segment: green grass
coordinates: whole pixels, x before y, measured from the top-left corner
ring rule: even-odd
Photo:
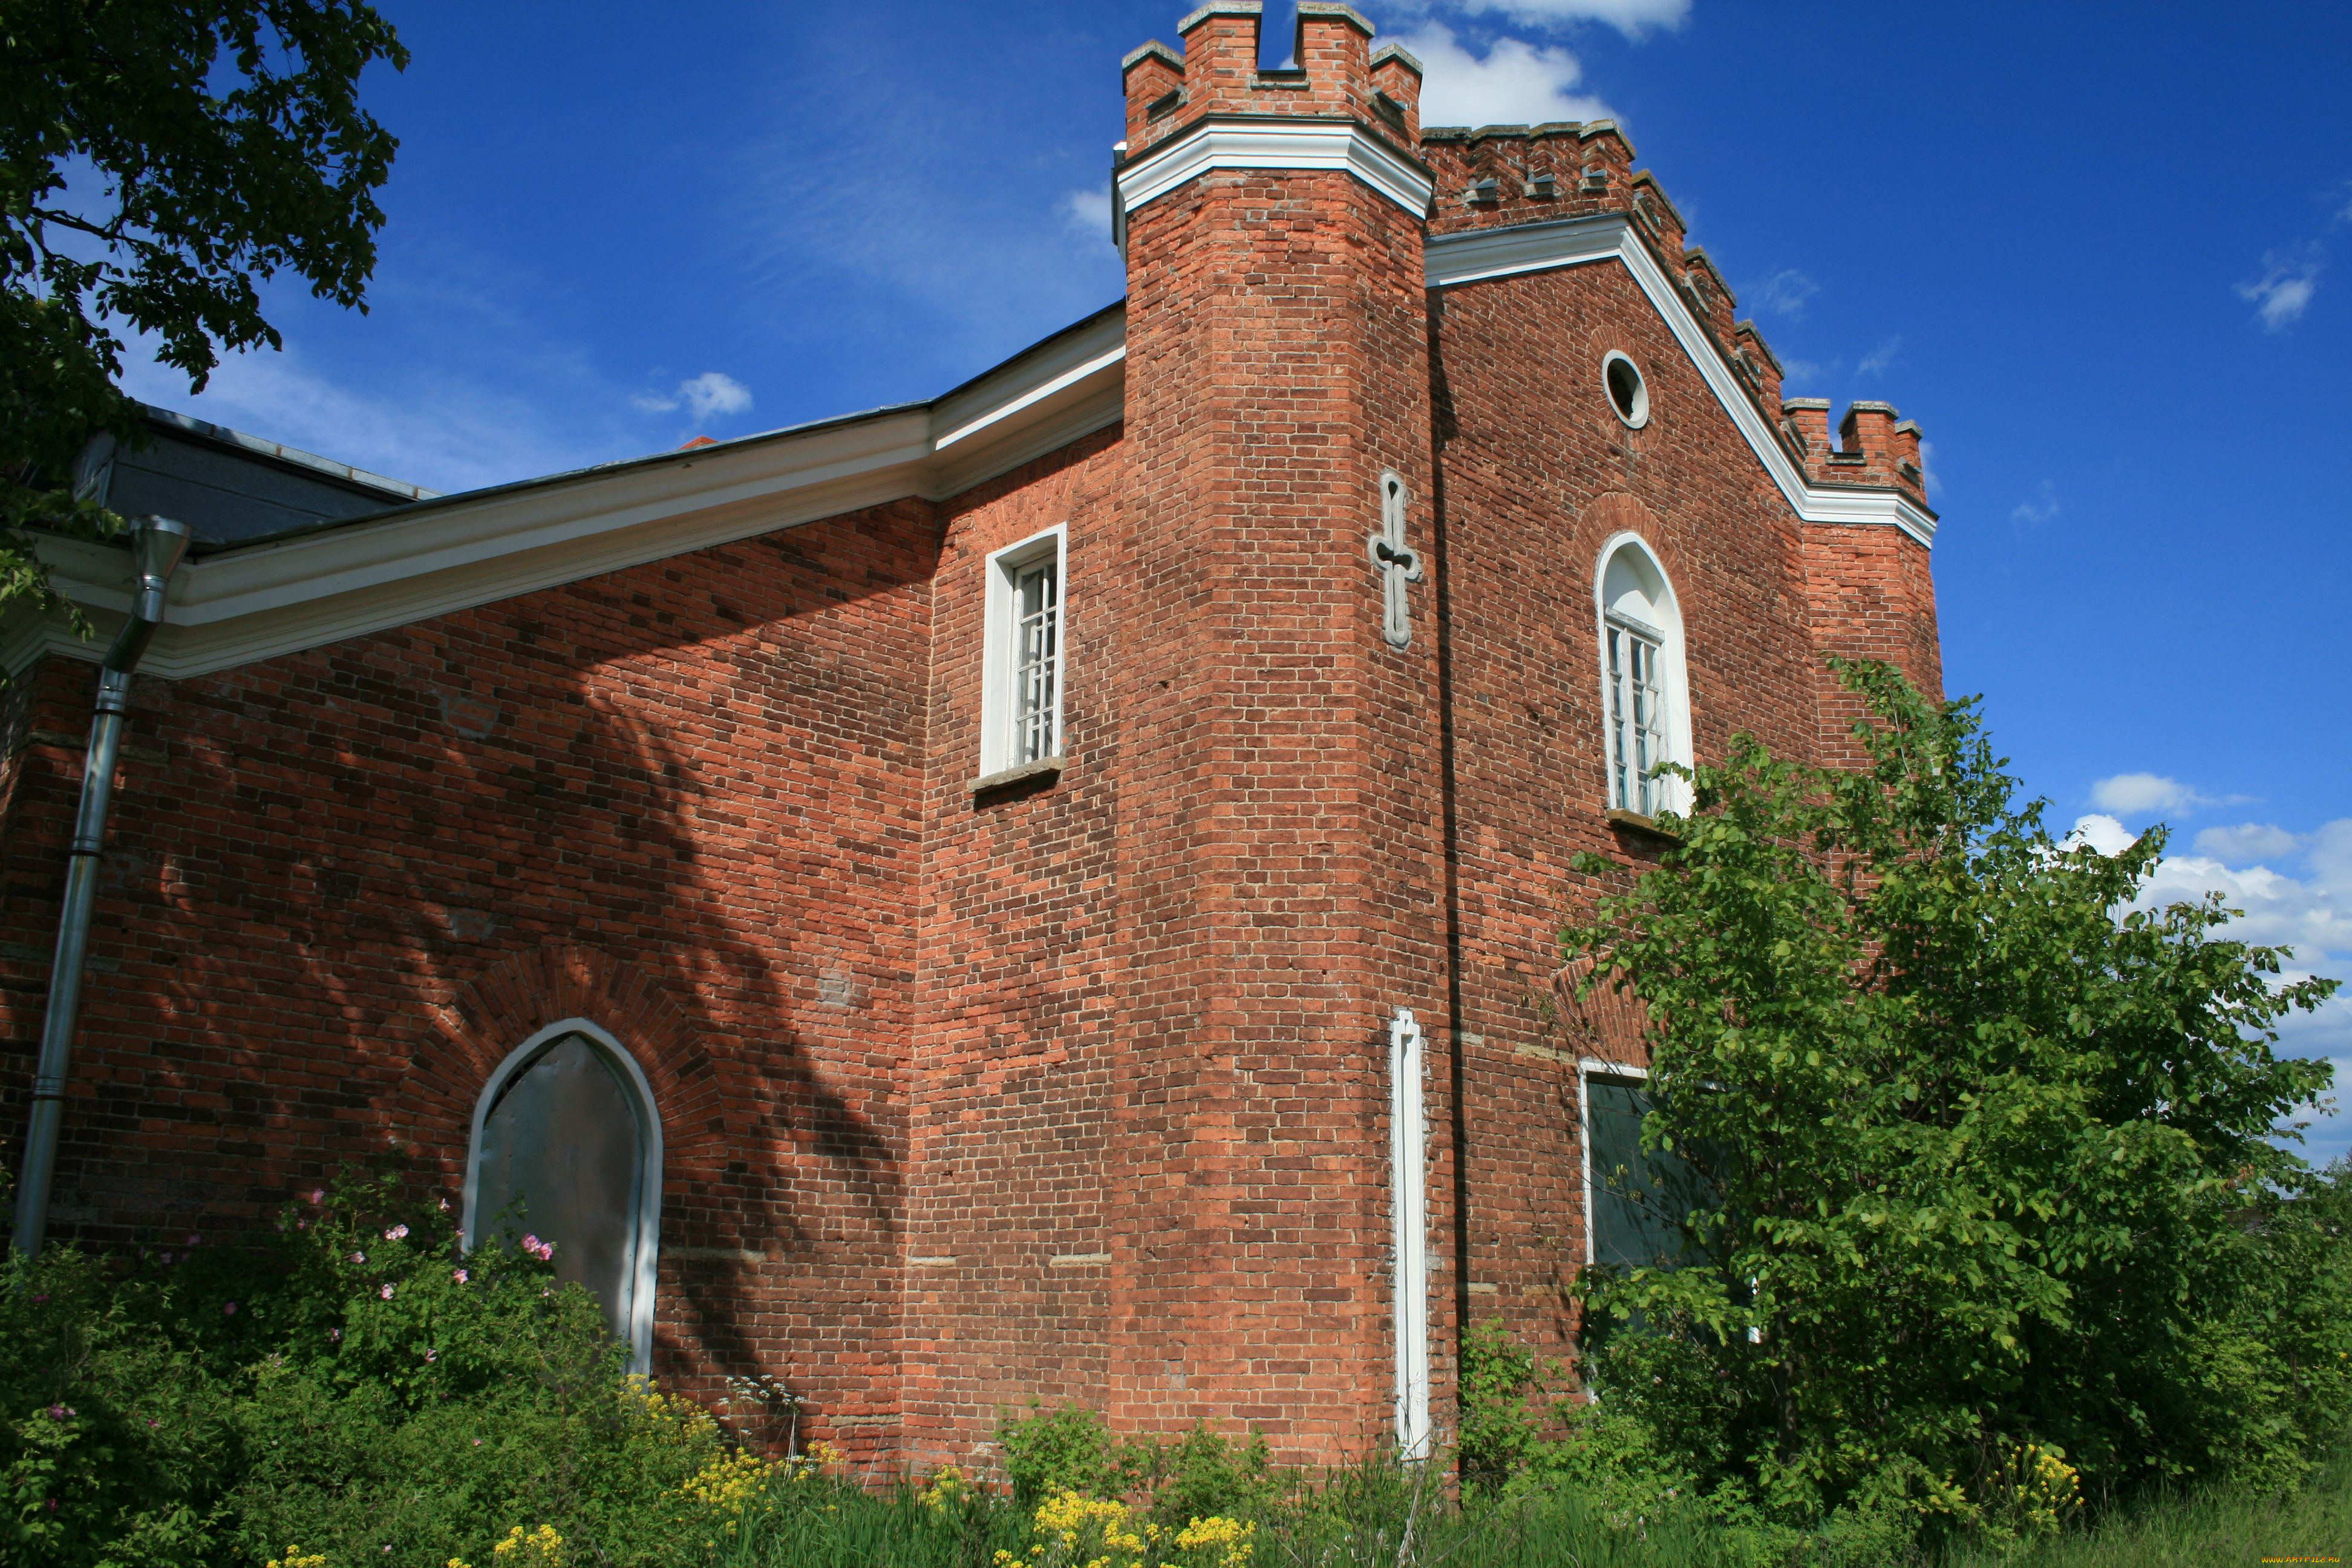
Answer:
[[[1754,1542],[1685,1521],[1651,1521],[1637,1530],[1617,1530],[1572,1496],[1558,1496],[1505,1510],[1466,1515],[1444,1505],[1432,1488],[1416,1501],[1410,1480],[1391,1467],[1339,1473],[1273,1507],[1254,1510],[1260,1527],[1251,1568],[1392,1568],[1406,1563],[1424,1568],[1763,1568]],[[1932,1568],[2250,1568],[2267,1562],[2352,1560],[2352,1447],[2346,1448],[2297,1494],[2272,1500],[2223,1492],[2197,1495],[2120,1511],[2088,1529],[2006,1552],[1980,1548],[1949,1553]],[[778,1507],[753,1510],[725,1554],[732,1568],[992,1568],[998,1550],[1024,1554],[1027,1521],[1001,1497],[931,1508],[912,1487],[879,1492],[820,1480],[781,1488]],[[1408,1521],[1412,1543],[1400,1552]],[[1887,1568],[1927,1568],[1916,1561]]]
[[[2086,1531],[2063,1536],[2004,1558],[1981,1552],[1948,1558],[1948,1568],[2233,1568],[2273,1562],[2333,1562],[2352,1560],[2352,1447],[2345,1448],[2295,1495],[2267,1499],[2229,1492],[2210,1493],[2148,1505],[2120,1513]]]

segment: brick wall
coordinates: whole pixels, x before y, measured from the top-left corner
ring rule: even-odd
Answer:
[[[667,1142],[657,1367],[694,1389],[759,1370],[814,1399],[811,1428],[867,1455],[986,1465],[997,1413],[1033,1397],[1103,1408],[1121,1428],[1170,1431],[1203,1416],[1256,1424],[1287,1459],[1339,1459],[1390,1432],[1392,1338],[1385,1024],[1403,1005],[1428,1029],[1433,1393],[1446,1427],[1457,1322],[1495,1314],[1555,1349],[1573,1331],[1561,1291],[1584,1258],[1575,1060],[1641,1060],[1640,1022],[1619,1008],[1553,1010],[1558,926],[1597,891],[1568,861],[1595,850],[1630,878],[1659,845],[1607,819],[1595,576],[1604,540],[1637,531],[1670,575],[1684,619],[1696,750],[1712,759],[1743,729],[1791,755],[1848,756],[1826,653],[1892,658],[1932,689],[1939,678],[1927,550],[1891,528],[1801,525],[1624,266],[1614,260],[1427,291],[1426,233],[1623,210],[1812,481],[1921,491],[1916,428],[1859,405],[1832,446],[1826,405],[1781,400],[1779,368],[1614,127],[1429,136],[1438,195],[1427,224],[1344,173],[1214,172],[1129,214],[1126,421],[941,504],[907,500],[194,680],[141,680],[99,923],[55,1224],[96,1240],[250,1227],[338,1163],[397,1142],[454,1193],[479,1085],[512,1046],[546,1023],[586,1016],[627,1041],[656,1090]],[[0,1115],[22,1124],[92,673],[52,660],[0,710]],[[1256,70],[1255,16],[1224,4],[1126,71],[1135,148],[1221,112],[1349,114],[1393,142],[1411,134],[1419,80],[1338,6],[1302,5],[1301,77]],[[1066,524],[1064,771],[976,795],[987,553]],[[1381,582],[1366,552],[1387,468],[1410,487],[1408,541],[1426,560],[1405,650],[1382,640]],[[1653,417],[1631,432],[1609,410],[1600,366],[1614,349],[1644,372]]]
[[[911,1051],[911,1174],[905,1240],[907,1454],[918,1463],[985,1464],[998,1411],[1034,1399],[1104,1406],[1107,1383],[1109,1198],[1105,1187],[1115,1079],[1117,780],[1120,749],[1110,676],[1118,642],[1114,563],[1122,544],[1126,449],[1114,428],[946,503],[929,692],[916,1022]],[[1059,523],[1069,529],[1063,631],[1066,769],[1060,776],[974,795],[980,763],[985,556]]]
[[[54,1233],[116,1243],[183,1227],[219,1235],[261,1225],[289,1194],[397,1141],[455,1201],[476,1097],[491,1066],[541,1024],[584,1015],[628,1043],[655,1089],[667,1143],[656,1369],[708,1392],[716,1375],[767,1370],[814,1398],[817,1426],[869,1451],[896,1434],[897,1236],[903,1186],[935,527],[933,508],[910,500],[197,679],[137,682],[59,1169]],[[5,837],[0,984],[7,1125],[18,1126],[42,1010],[91,670],[54,660],[30,684],[34,721]]]
[[[1433,302],[1452,697],[1465,1091],[1464,1122],[1469,1206],[1464,1307],[1476,1318],[1500,1314],[1521,1334],[1562,1348],[1570,1325],[1561,1290],[1585,1258],[1574,1059],[1580,1055],[1641,1060],[1634,1040],[1596,1041],[1564,1032],[1546,1011],[1562,912],[1586,910],[1596,889],[1568,868],[1571,856],[1591,850],[1634,868],[1657,854],[1648,836],[1609,826],[1596,581],[1603,542],[1626,530],[1647,541],[1671,580],[1684,619],[1694,743],[1701,758],[1719,757],[1735,730],[1753,730],[1777,749],[1810,755],[1815,736],[1805,564],[1798,524],[1738,433],[1623,267],[1612,261],[1444,289]],[[1651,389],[1651,420],[1629,431],[1607,404],[1601,357],[1614,349],[1634,359]]]

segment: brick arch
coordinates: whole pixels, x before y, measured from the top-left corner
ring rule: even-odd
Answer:
[[[1561,968],[1553,974],[1551,986],[1570,1055],[1579,1060],[1591,1059],[1633,1067],[1647,1067],[1649,1057],[1646,1008],[1638,997],[1615,988],[1605,979],[1588,994],[1580,998],[1577,992],[1593,972],[1594,961],[1585,957]]]
[[[496,1067],[528,1037],[549,1025],[577,1016],[598,1024],[623,1042],[646,1078],[662,1126],[666,1164],[675,1172],[723,1161],[725,1094],[714,1058],[694,1021],[657,979],[597,948],[572,943],[508,954],[463,984],[438,1008],[409,1066],[395,1113],[420,1149],[436,1152],[439,1163],[461,1177],[478,1096]]]
[[[1667,553],[1659,519],[1643,500],[1629,492],[1620,490],[1604,493],[1589,503],[1584,510],[1584,519],[1591,533],[1593,548],[1598,549],[1599,542],[1622,531],[1638,534],[1664,563],[1667,563]],[[1584,569],[1589,577],[1593,563],[1587,563]],[[1677,595],[1683,591],[1677,582]]]

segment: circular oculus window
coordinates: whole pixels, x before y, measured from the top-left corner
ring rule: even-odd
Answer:
[[[1650,418],[1650,402],[1645,382],[1632,360],[1622,353],[1612,351],[1604,357],[1603,367],[1605,388],[1612,407],[1621,420],[1631,428],[1642,428]]]

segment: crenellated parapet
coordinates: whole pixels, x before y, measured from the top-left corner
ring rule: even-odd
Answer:
[[[1123,61],[1128,136],[1118,151],[1118,233],[1129,212],[1211,168],[1348,168],[1420,217],[1430,239],[1617,214],[1657,264],[1745,397],[1815,483],[1897,489],[1925,503],[1918,429],[1884,404],[1856,403],[1831,439],[1827,402],[1784,396],[1784,370],[1754,322],[1738,318],[1735,292],[1706,249],[1688,246],[1686,221],[1614,121],[1454,128],[1421,125],[1422,64],[1398,44],[1375,45],[1373,26],[1349,5],[1301,0],[1290,67],[1261,67],[1262,0],[1209,0],[1180,24],[1181,50],[1153,40]]]
[[[1902,419],[1893,404],[1861,399],[1852,404],[1839,426],[1839,443],[1831,442],[1829,419],[1832,405],[1829,399],[1799,397],[1782,400],[1781,431],[1801,461],[1808,478],[1816,484],[1900,489],[1924,502],[1926,491],[1920,430],[1916,422]]]
[[[1633,150],[1612,121],[1480,127],[1429,127],[1420,132],[1419,150],[1437,182],[1428,225],[1433,235],[1536,222],[1601,212],[1632,210]]]
[[[1124,63],[1127,122],[1126,157],[1132,160],[1209,117],[1227,116],[1349,119],[1386,132],[1406,150],[1417,138],[1421,68],[1410,54],[1394,45],[1372,51],[1372,24],[1349,5],[1307,0],[1298,5],[1291,67],[1269,69],[1260,67],[1261,0],[1211,0],[1180,23],[1181,52],[1155,40],[1130,53]]]

